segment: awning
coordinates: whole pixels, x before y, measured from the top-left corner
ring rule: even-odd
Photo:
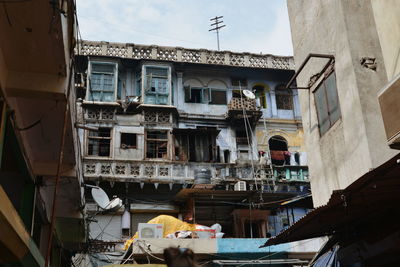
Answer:
[[[332,235],[337,235],[345,231],[349,231],[349,227],[356,227],[359,225],[365,225],[378,219],[384,217],[386,221],[397,223],[396,214],[393,210],[398,207],[400,200],[400,161],[400,153],[390,160],[373,170],[367,173],[343,190],[338,190],[333,192],[330,199],[326,205],[317,208],[305,216],[290,227],[276,236],[268,240],[262,247],[301,240],[318,237]]]

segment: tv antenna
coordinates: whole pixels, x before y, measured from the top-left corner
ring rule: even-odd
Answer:
[[[217,37],[218,52],[220,50],[219,35],[219,30],[227,25],[219,25],[223,23],[223,16],[217,16],[215,17],[210,19],[211,22],[212,20],[212,24],[209,26],[212,27],[209,31],[216,31]]]

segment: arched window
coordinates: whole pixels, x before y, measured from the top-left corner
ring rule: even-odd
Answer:
[[[283,85],[278,85],[275,90],[276,100],[277,109],[286,110],[292,110],[293,108],[293,97],[292,90],[290,89],[285,89],[285,86]]]
[[[265,87],[261,85],[257,85],[252,88],[254,93],[255,93],[256,97],[260,100],[260,106],[265,109],[266,107],[267,109],[266,92]]]
[[[290,163],[290,154],[288,151],[288,144],[286,139],[280,136],[276,135],[272,137],[271,137],[268,142],[271,155],[271,160],[272,164],[277,165],[291,164]]]

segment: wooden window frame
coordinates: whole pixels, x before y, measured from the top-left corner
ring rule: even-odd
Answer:
[[[169,139],[170,139],[168,130],[163,130],[154,129],[150,130],[147,130],[145,136],[145,158],[148,159],[169,159]],[[166,144],[166,157],[148,157],[148,143],[149,141],[156,142],[165,142]],[[148,136],[149,132],[165,132],[166,134],[166,139],[162,139],[150,138]],[[158,153],[157,151],[156,153]]]
[[[91,136],[90,137],[90,132],[97,132],[88,130],[87,133],[87,149],[86,154],[87,156],[102,157],[111,157],[112,151],[112,139],[113,141],[112,134],[112,128],[104,127],[101,128],[105,129],[109,129],[110,135],[109,137]],[[95,154],[89,154],[89,148],[90,140],[99,140],[96,142],[100,142],[100,140],[109,140],[109,155],[105,156],[101,155],[99,155],[99,153]],[[99,152],[100,152],[100,148],[99,150]],[[100,143],[99,146],[100,147]]]
[[[275,90],[275,99],[277,110],[294,110],[294,96],[292,91],[290,90],[292,89],[281,89],[281,86],[278,85]],[[283,106],[283,108],[279,108],[278,105],[278,103],[282,103],[281,102],[277,100],[281,97],[284,98],[288,98],[290,102],[290,108]]]
[[[167,105],[170,103],[171,93],[171,89],[172,85],[171,80],[171,70],[169,66],[144,65],[144,75],[143,79],[144,83],[144,103],[148,103],[147,101],[147,97],[152,96],[156,97],[155,98],[155,104],[160,105]],[[164,79],[166,83],[166,91],[165,93],[158,91],[156,86],[154,91],[151,90],[152,86],[152,83],[153,79]],[[167,70],[166,71],[166,75],[153,75],[151,72],[149,75],[148,70],[150,68]],[[159,97],[166,97],[167,99],[166,103],[159,103]]]
[[[118,90],[118,63],[114,62],[89,61],[89,68],[88,70],[89,74],[87,78],[87,85],[88,83],[86,97],[87,101],[100,102],[115,102],[117,98]],[[93,99],[93,91],[94,91],[92,87],[92,77],[94,74],[107,75],[112,75],[113,91],[113,97],[111,101],[107,101],[101,99],[103,98],[103,93],[106,92],[110,93],[112,91],[107,91],[103,89],[101,90],[95,90],[95,92],[100,92],[101,96],[100,99]],[[112,65],[113,67],[113,72],[99,71],[97,71],[93,70],[93,65]],[[102,75],[102,79],[104,78]]]

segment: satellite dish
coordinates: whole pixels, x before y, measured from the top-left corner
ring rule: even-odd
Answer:
[[[118,198],[115,198],[110,201],[107,195],[104,190],[103,190],[99,187],[92,187],[91,192],[92,196],[94,200],[101,209],[108,210],[118,210],[121,206],[122,208],[122,200]]]
[[[109,202],[109,203],[107,207],[107,210],[111,211],[115,211],[120,209],[123,205],[123,203],[121,199],[117,197],[113,199]]]
[[[243,90],[243,94],[248,98],[251,99],[255,99],[255,97],[254,93],[249,90]]]

